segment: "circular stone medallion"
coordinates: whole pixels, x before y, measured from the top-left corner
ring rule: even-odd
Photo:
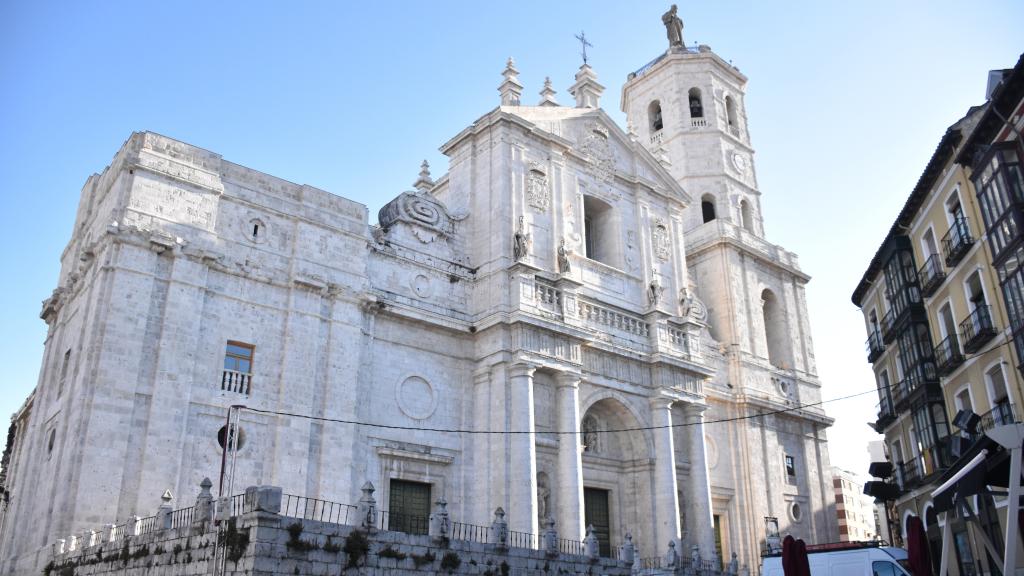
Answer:
[[[410,280],[410,286],[419,298],[426,298],[430,296],[432,292],[432,288],[430,280],[428,277],[422,274],[416,274]]]
[[[419,376],[409,376],[399,382],[396,387],[396,400],[401,411],[410,418],[421,420],[430,417],[436,410],[438,398],[433,386],[425,379]]]

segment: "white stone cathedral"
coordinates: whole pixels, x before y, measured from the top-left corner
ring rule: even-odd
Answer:
[[[527,105],[511,59],[499,88],[501,103],[442,145],[449,171],[435,180],[425,164],[413,188],[386,204],[373,225],[365,206],[310,186],[297,185],[225,160],[220,155],[153,133],[134,133],[103,172],[86,181],[57,287],[40,314],[49,327],[38,386],[13,420],[2,481],[7,497],[0,536],[0,572],[34,573],[58,538],[156,510],[164,491],[190,499],[202,478],[220,475],[227,406],[240,404],[266,412],[241,412],[235,485],[274,484],[290,493],[355,504],[364,481],[374,482],[381,509],[416,515],[443,495],[455,521],[486,525],[499,505],[507,512],[510,530],[538,534],[540,521],[552,517],[562,538],[580,538],[591,523],[604,545],[617,545],[629,531],[645,557],[664,553],[668,543],[738,561],[756,573],[766,536],[766,517],[776,518],[780,531],[814,542],[838,540],[825,431],[832,421],[822,412],[804,291],[807,280],[794,254],[766,241],[744,105],[745,76],[705,46],[685,47],[679,38],[659,57],[629,76],[621,92],[629,129],[618,127],[599,106],[604,88],[586,63],[576,73],[571,103],[559,104],[548,82],[537,105]],[[279,415],[275,411],[369,424],[365,426]]]

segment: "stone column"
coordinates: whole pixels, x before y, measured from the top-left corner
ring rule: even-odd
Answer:
[[[688,505],[687,522],[690,527],[691,541],[699,546],[703,557],[710,558],[715,551],[715,546],[710,486],[706,457],[703,413],[708,406],[697,404],[686,404],[684,411],[689,425],[687,431],[689,437],[690,479],[687,488]]]
[[[556,429],[574,434],[560,434],[558,440],[558,477],[555,502],[557,526],[564,538],[580,540],[584,537],[583,514],[583,490],[580,429],[581,417],[578,397],[580,380],[578,375],[570,373],[560,373],[557,378],[557,408],[558,412]]]
[[[510,430],[524,433],[509,434],[509,482],[510,492],[509,529],[537,535],[539,531],[537,519],[536,453],[533,384],[534,367],[524,363],[511,365],[509,372],[510,400]]]
[[[656,397],[650,399],[655,453],[654,479],[655,517],[655,533],[656,543],[652,549],[664,549],[670,542],[675,543],[680,538],[679,507],[677,488],[676,465],[673,434],[671,407],[675,400],[668,398]]]

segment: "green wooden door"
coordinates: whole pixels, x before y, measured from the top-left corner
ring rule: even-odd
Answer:
[[[610,539],[610,520],[609,491],[595,488],[584,488],[585,521],[586,526],[593,526],[595,535],[599,541],[601,557],[609,557],[611,552]]]
[[[386,528],[393,531],[399,531],[412,534],[426,534],[428,530],[428,522],[430,511],[431,484],[401,480],[391,479],[390,484],[388,520]]]

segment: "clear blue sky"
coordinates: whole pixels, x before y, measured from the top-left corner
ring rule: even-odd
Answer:
[[[217,152],[230,160],[295,182],[313,185],[366,204],[373,214],[385,202],[410,186],[424,157],[442,174],[446,165],[437,147],[496,104],[505,58],[515,56],[528,103],[536,99],[545,75],[551,77],[562,103],[580,61],[575,34],[584,29],[593,43],[589,60],[607,89],[601,104],[622,124],[618,95],[626,75],[666,49],[661,16],[668,2],[288,2],[23,2],[0,3],[0,265],[5,272],[0,288],[0,417],[15,411],[36,383],[45,332],[38,305],[55,288],[60,254],[70,235],[80,188],[89,174],[100,171],[132,131],[153,130]],[[803,268],[814,277],[807,293],[826,399],[874,387],[863,349],[864,329],[849,295],[947,126],[983,99],[987,70],[1012,66],[1024,48],[1024,2],[732,2],[680,3],[687,44],[699,40],[739,67],[750,79],[747,102],[768,238],[800,254]],[[876,398],[870,396],[827,406],[837,423],[830,433],[833,463],[864,472]]]

